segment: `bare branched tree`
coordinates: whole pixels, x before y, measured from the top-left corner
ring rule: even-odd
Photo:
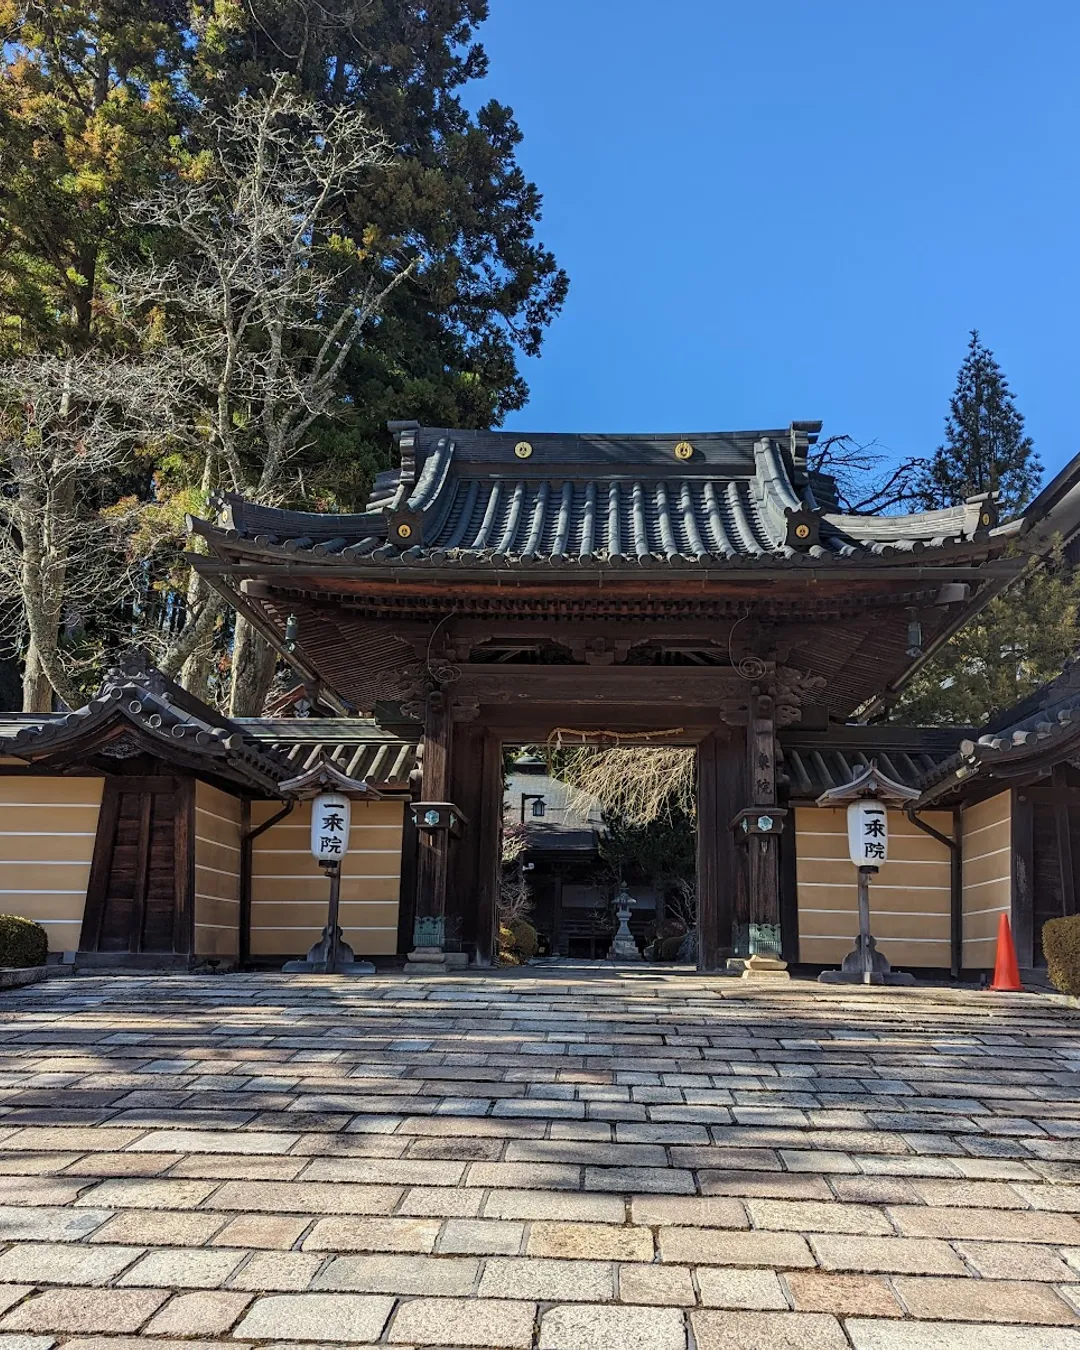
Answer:
[[[24,676],[24,711],[49,711],[54,692],[72,708],[80,705],[77,663],[61,642],[62,632],[78,627],[81,617],[103,611],[133,592],[132,565],[117,534],[117,524],[99,510],[101,481],[129,464],[138,447],[168,424],[168,413],[177,401],[178,381],[169,378],[167,363],[137,363],[86,356],[66,358],[42,354],[0,364],[0,592],[11,604],[4,606],[11,616],[8,636],[29,651]]]
[[[892,458],[876,440],[860,443],[848,434],[829,436],[815,447],[810,462],[810,469],[828,475],[836,483],[839,507],[847,514],[880,514],[917,509],[920,503],[919,481],[926,465],[925,458],[909,457],[895,464]]]
[[[631,823],[643,825],[679,810],[692,819],[695,814],[695,751],[689,747],[585,747],[567,752],[559,763],[558,778],[601,800],[605,811],[621,815]]]
[[[360,111],[346,107],[328,108],[292,91],[285,77],[277,77],[265,92],[241,98],[224,110],[207,114],[201,128],[204,149],[185,158],[177,174],[129,210],[129,219],[178,242],[172,260],[131,266],[114,279],[127,308],[159,314],[205,400],[205,489],[222,484],[257,501],[270,504],[287,493],[298,457],[310,443],[316,422],[337,409],[342,369],[393,291],[414,269],[397,243],[364,232],[361,246],[342,228],[345,210],[353,210],[367,174],[389,161],[389,147]],[[244,622],[238,621],[233,653],[232,712],[258,714],[274,664],[264,644]],[[188,595],[188,621],[166,663],[173,668],[194,657],[212,632],[218,608],[196,577]]]

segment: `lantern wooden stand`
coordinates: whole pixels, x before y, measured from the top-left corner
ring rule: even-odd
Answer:
[[[874,761],[848,785],[826,791],[818,800],[818,806],[835,807],[847,804],[849,851],[851,859],[857,869],[859,932],[853,949],[843,960],[841,970],[822,972],[818,978],[821,983],[855,983],[869,985],[914,985],[914,976],[904,972],[894,972],[887,958],[877,950],[876,941],[871,932],[870,909],[870,879],[888,859],[888,806],[898,807],[918,796],[918,792],[896,782],[880,772]]]
[[[374,964],[368,961],[357,961],[352,948],[345,940],[339,922],[341,873],[342,862],[348,851],[352,800],[377,800],[381,796],[364,781],[351,779],[323,756],[311,769],[279,786],[283,795],[312,801],[311,851],[319,866],[325,870],[329,883],[327,922],[318,941],[311,946],[305,958],[286,962],[281,969],[286,973],[331,974],[356,976],[376,973]]]

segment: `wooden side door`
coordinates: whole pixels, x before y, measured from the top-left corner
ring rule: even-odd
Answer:
[[[193,782],[169,777],[116,776],[105,783],[80,944],[82,951],[181,954],[192,951],[193,923],[191,854],[192,850]]]

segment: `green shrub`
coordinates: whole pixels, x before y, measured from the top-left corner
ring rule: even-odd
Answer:
[[[35,922],[21,917],[0,914],[0,967],[28,968],[47,964],[48,940],[44,929]]]
[[[539,943],[536,929],[523,919],[512,919],[509,926],[513,939],[513,943],[523,963],[536,955]]]
[[[1047,959],[1049,980],[1063,994],[1080,997],[1080,915],[1050,920],[1042,928],[1043,949]]]

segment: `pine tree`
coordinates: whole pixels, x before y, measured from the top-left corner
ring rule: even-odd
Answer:
[[[998,491],[1001,515],[1006,518],[1016,515],[1035,495],[1043,472],[1031,437],[1024,434],[1024,421],[1006,379],[991,350],[980,341],[978,330],[972,330],[966,356],[960,369],[945,428],[945,443],[938,447],[923,475],[920,490],[926,510],[956,505],[968,497],[990,491]]]

